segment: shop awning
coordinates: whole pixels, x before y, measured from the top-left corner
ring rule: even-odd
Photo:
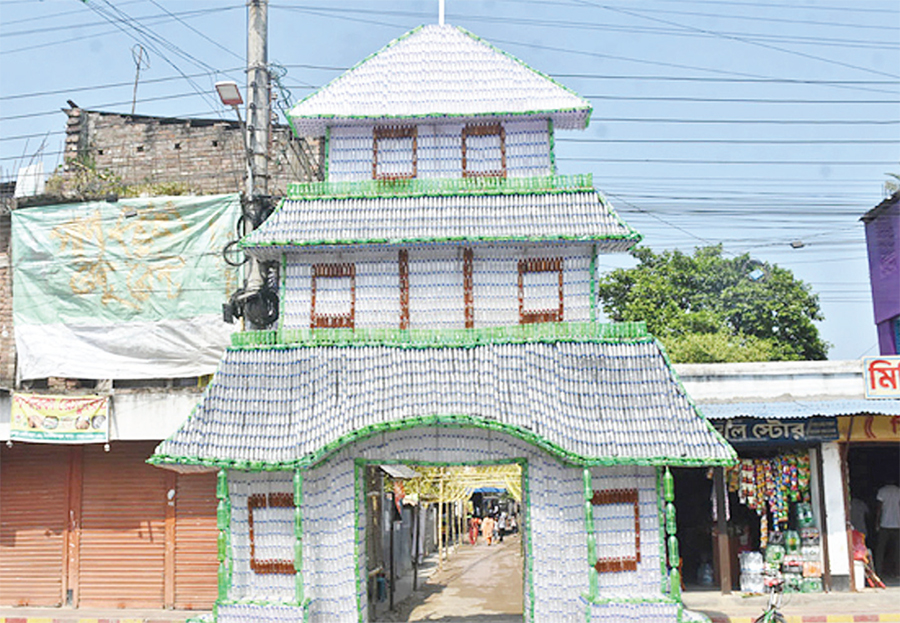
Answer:
[[[697,405],[703,414],[711,420],[717,420],[737,418],[786,419],[802,419],[816,417],[832,417],[852,415],[900,415],[900,400],[888,399],[870,400],[862,399],[811,401],[782,401],[704,404]]]

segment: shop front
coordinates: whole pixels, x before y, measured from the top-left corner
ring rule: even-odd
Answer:
[[[17,394],[0,417],[0,606],[210,609],[216,596],[217,558],[216,473],[178,474],[158,470],[146,462],[157,442],[136,424],[143,421],[165,430],[165,418],[152,416],[171,407],[191,404],[197,393],[144,393],[121,393],[113,397],[41,396]]]
[[[900,578],[900,562],[886,550],[883,556],[879,556],[879,538],[883,538],[878,514],[879,492],[888,486],[897,484],[900,467],[900,415],[889,415],[864,413],[839,417],[841,466],[846,484],[845,493],[845,503],[849,519],[848,540],[852,549],[854,538],[852,531],[857,531],[856,540],[864,539],[867,552],[867,560],[858,560],[861,556],[855,555],[851,569],[853,586],[857,589],[877,585],[878,580]],[[900,401],[875,401],[873,406],[883,410],[890,405],[900,410]],[[871,570],[867,577],[866,566]]]
[[[830,587],[827,559],[828,547],[821,464],[821,443],[838,439],[837,418],[782,419],[739,416],[721,418],[733,405],[708,406],[703,407],[715,427],[737,450],[740,460],[735,466],[701,473],[696,470],[681,470],[675,474],[679,489],[692,491],[691,498],[683,493],[678,511],[684,539],[690,539],[694,546],[683,548],[682,565],[687,587],[710,587],[718,584],[725,593],[735,589],[751,593],[763,593],[765,576],[782,578],[788,592],[820,592]]]

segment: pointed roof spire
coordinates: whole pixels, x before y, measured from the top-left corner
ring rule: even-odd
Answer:
[[[469,118],[485,116],[499,117],[542,116],[551,118],[558,129],[586,128],[592,108],[589,102],[516,58],[503,52],[464,29],[449,25],[420,26],[395,40],[295,106],[290,113],[297,131],[301,135],[323,135],[327,124],[446,117]]]

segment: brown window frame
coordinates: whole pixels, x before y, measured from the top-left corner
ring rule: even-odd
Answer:
[[[373,150],[372,179],[390,181],[399,180],[412,179],[417,177],[417,126],[391,126],[389,127],[375,127],[373,133]],[[378,144],[379,140],[385,138],[412,138],[412,169],[411,173],[383,174],[378,174]]]
[[[519,320],[520,324],[527,324],[547,322],[562,322],[564,318],[563,258],[532,258],[519,260],[518,265],[518,286]],[[558,272],[558,309],[525,310],[525,291],[524,278],[527,273]]]
[[[497,122],[488,124],[467,124],[464,128],[462,134],[462,170],[464,178],[479,177],[499,177],[503,178],[507,177],[507,169],[505,143],[505,129],[501,123]],[[484,171],[469,171],[467,165],[467,140],[469,136],[491,136],[496,134],[500,139],[500,147],[501,165],[499,169]]]
[[[464,298],[464,310],[465,328],[470,329],[474,328],[474,303],[473,284],[474,256],[473,249],[466,247],[463,251],[463,276]]]
[[[355,302],[356,298],[355,285],[355,263],[337,263],[335,264],[316,264],[312,265],[311,289],[310,328],[355,328]],[[345,278],[350,277],[350,312],[343,314],[318,314],[316,310],[317,288],[317,280],[321,278]]]
[[[250,550],[250,566],[253,571],[259,574],[279,574],[296,575],[294,560],[272,559],[257,560],[255,546],[254,510],[264,508],[295,508],[293,493],[271,493],[267,494],[252,494],[247,498]]]
[[[641,561],[639,498],[638,489],[614,489],[610,490],[594,490],[591,505],[596,506],[626,504],[632,504],[634,511],[635,541],[635,555],[622,557],[600,557],[593,566],[597,573],[614,573],[626,571],[636,571],[638,565]]]
[[[400,310],[399,329],[404,330],[409,329],[410,319],[409,300],[409,254],[407,249],[401,249],[398,254],[398,264],[400,297]]]

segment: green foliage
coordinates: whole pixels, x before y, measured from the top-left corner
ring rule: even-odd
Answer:
[[[88,154],[74,159],[70,159],[47,179],[45,194],[67,200],[81,201],[103,199],[110,194],[119,197],[163,196],[175,196],[192,194],[193,190],[186,182],[148,182],[137,184],[126,185],[119,175],[108,169],[99,169],[93,157]]]
[[[189,195],[193,192],[190,186],[184,182],[162,182],[148,183],[129,185],[124,187],[120,197],[132,198],[146,196],[174,196]]]
[[[731,259],[723,258],[721,245],[696,249],[693,256],[675,250],[656,254],[646,248],[637,248],[632,253],[641,263],[633,269],[616,269],[598,280],[599,300],[606,314],[615,321],[645,321],[650,332],[662,341],[674,362],[712,362],[770,360],[825,359],[829,345],[820,339],[814,321],[823,319],[817,297],[810,288],[786,269],[754,261],[747,254]]]
[[[95,161],[89,154],[75,159],[70,159],[48,178],[45,188],[46,194],[68,199],[85,200],[103,197],[110,194],[120,195],[125,188],[120,176],[107,169],[98,169]]]
[[[886,173],[886,175],[892,179],[888,180],[884,182],[884,189],[887,194],[891,194],[900,190],[900,175],[893,173]]]

